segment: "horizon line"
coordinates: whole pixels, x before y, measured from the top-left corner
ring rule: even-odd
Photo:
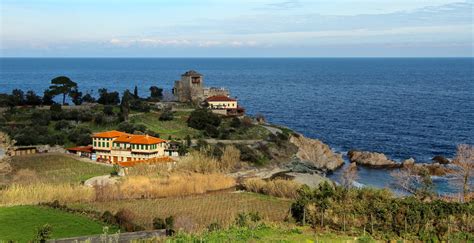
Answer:
[[[59,56],[48,56],[44,57],[30,56],[0,56],[0,58],[11,59],[20,59],[24,58],[33,59],[82,59],[122,59],[284,59],[282,58],[291,59],[314,59],[318,58],[325,59],[339,59],[356,58],[361,59],[368,58],[366,59],[389,58],[427,58],[447,58],[445,59],[454,58],[474,58],[474,56],[335,56],[333,57],[329,56],[325,56],[317,57],[319,56],[309,57],[285,56],[266,57],[264,56],[234,57],[229,57],[225,56],[219,57],[204,57],[206,56],[198,57],[171,57],[173,56],[165,57],[150,57],[142,56],[144,57],[136,56],[138,57],[128,56],[73,56],[69,57]]]

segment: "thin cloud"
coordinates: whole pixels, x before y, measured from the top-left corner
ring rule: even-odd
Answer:
[[[257,8],[259,10],[285,10],[297,8],[301,7],[304,5],[298,0],[293,0],[289,1],[284,1],[282,2],[265,4],[263,7]]]

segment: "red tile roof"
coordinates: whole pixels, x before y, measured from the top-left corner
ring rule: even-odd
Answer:
[[[98,133],[93,136],[95,138],[117,138],[113,141],[116,142],[124,143],[139,144],[149,144],[147,145],[154,144],[163,143],[167,141],[165,140],[147,135],[138,135],[130,134],[118,131],[108,131],[106,132]]]
[[[236,101],[238,100],[225,96],[213,96],[206,99],[209,102],[220,102],[225,101],[227,102]]]
[[[67,148],[66,150],[70,151],[83,152],[92,153],[93,149],[93,147],[91,146],[78,146],[80,147],[75,147]]]
[[[165,140],[147,135],[132,135],[132,136],[129,143],[134,144],[154,144],[163,143],[167,141]]]
[[[114,138],[119,137],[123,135],[127,135],[127,133],[122,132],[114,130],[110,131],[109,131],[97,133],[93,135],[93,138]]]

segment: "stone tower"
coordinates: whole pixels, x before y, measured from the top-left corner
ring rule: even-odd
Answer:
[[[190,70],[181,75],[181,80],[176,81],[173,90],[173,94],[177,97],[178,101],[183,102],[192,102],[197,103],[204,100],[204,82],[203,75],[193,70]]]

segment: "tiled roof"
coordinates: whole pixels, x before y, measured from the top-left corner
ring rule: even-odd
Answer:
[[[92,137],[99,138],[117,138],[113,141],[116,142],[125,143],[138,144],[148,144],[148,145],[152,144],[156,144],[166,142],[166,140],[147,135],[137,135],[116,131],[107,131],[109,132],[104,132],[96,134]]]
[[[93,147],[91,146],[80,146],[78,147],[74,147],[68,148],[65,150],[71,151],[82,152],[86,152],[91,153],[93,149]]]
[[[225,96],[213,96],[206,99],[209,102],[229,102],[236,101],[238,100]]]
[[[110,131],[109,131],[97,133],[92,136],[95,138],[114,138],[119,137],[123,135],[127,135],[127,133],[122,132],[114,130]]]
[[[157,157],[145,160],[134,161],[118,162],[119,165],[123,167],[130,167],[134,166],[138,164],[157,164],[166,163],[175,162],[173,159],[167,156],[163,157]]]
[[[147,135],[132,135],[132,136],[129,143],[134,144],[156,144],[166,142],[166,140]]]

